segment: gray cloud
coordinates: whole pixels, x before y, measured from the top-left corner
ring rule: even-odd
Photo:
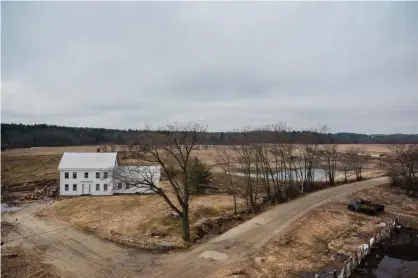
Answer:
[[[227,130],[244,126],[258,126],[282,120],[297,129],[326,123],[335,131],[347,131],[371,133],[418,132],[418,3],[410,2],[327,2],[308,3],[288,2],[232,2],[212,3],[186,2],[182,3],[166,2],[31,2],[27,3],[7,2],[2,4],[2,121],[121,128],[142,128],[146,124],[161,126],[169,122],[195,120],[207,123],[211,130]]]

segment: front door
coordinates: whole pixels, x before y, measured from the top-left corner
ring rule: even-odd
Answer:
[[[85,195],[89,195],[90,193],[90,183],[83,183],[82,186],[82,190],[83,190],[82,194]]]

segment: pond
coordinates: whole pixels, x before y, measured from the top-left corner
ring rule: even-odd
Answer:
[[[8,212],[13,212],[18,211],[22,208],[18,206],[14,206],[3,203],[1,203],[1,212],[2,214]]]
[[[292,171],[282,172],[278,172],[276,175],[276,177],[285,178],[283,177],[287,174],[287,178],[290,179],[291,176],[293,178],[291,179],[296,179],[297,175],[299,175],[301,171],[299,170],[290,170]],[[324,170],[319,168],[313,168],[314,181],[320,181],[325,179],[326,178],[326,174]],[[244,174],[240,172],[235,172],[234,175],[240,176],[244,176]],[[336,175],[338,175],[342,172],[339,171],[336,171]],[[258,175],[254,174],[251,174],[251,177],[255,177]],[[304,169],[303,168],[302,173],[304,173]]]
[[[355,278],[393,278],[391,277],[407,278],[418,277],[418,230],[410,228],[402,227],[391,239],[381,245],[374,248],[364,261],[360,264],[358,268],[350,277]]]

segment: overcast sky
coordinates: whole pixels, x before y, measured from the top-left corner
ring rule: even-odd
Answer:
[[[2,122],[41,123],[74,126],[121,128],[142,128],[147,124],[158,127],[174,122],[198,121],[209,125],[210,131],[225,131],[246,126],[255,127],[282,121],[299,130],[327,123],[333,132],[342,131],[369,133],[418,133],[418,2],[355,2],[351,3],[335,2],[240,2],[211,3],[207,2],[123,2],[29,2],[25,3],[3,2],[1,6]]]

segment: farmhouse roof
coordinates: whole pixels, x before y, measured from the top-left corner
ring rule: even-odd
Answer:
[[[72,152],[65,152],[62,157],[58,167],[59,170],[68,169],[108,169],[112,168],[116,165],[117,157],[117,152],[109,153],[98,153],[92,152],[88,153]]]

